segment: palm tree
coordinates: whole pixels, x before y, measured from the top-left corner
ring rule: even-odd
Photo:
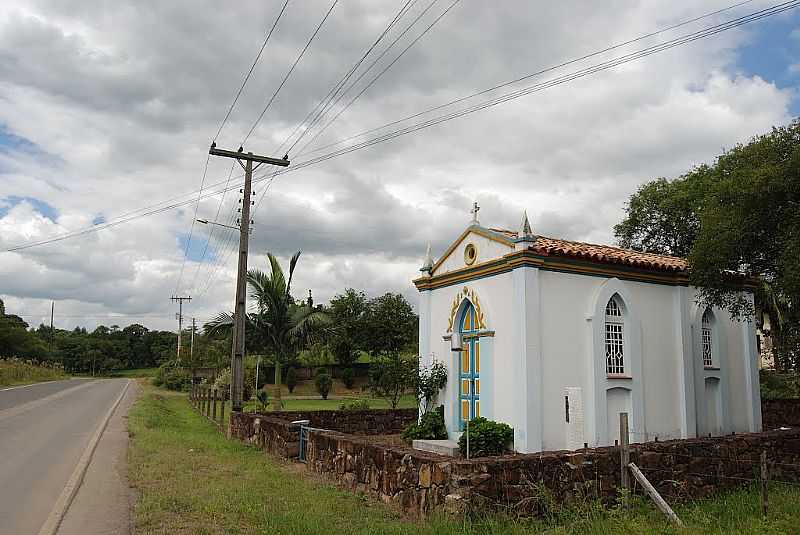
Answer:
[[[328,325],[330,321],[327,315],[306,304],[296,304],[290,293],[293,274],[301,252],[297,251],[290,260],[288,281],[277,259],[271,252],[267,256],[271,269],[269,273],[256,269],[248,270],[247,278],[251,297],[255,301],[257,312],[248,314],[246,331],[257,332],[267,347],[275,356],[275,383],[276,387],[275,406],[281,408],[281,366],[289,362],[305,344],[309,342],[320,327]],[[233,324],[232,314],[223,312],[203,327],[208,334],[229,329]]]

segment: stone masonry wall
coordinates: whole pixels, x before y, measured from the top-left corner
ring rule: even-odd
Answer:
[[[537,513],[543,491],[547,491],[555,500],[562,502],[586,495],[612,501],[617,495],[621,469],[618,449],[612,447],[565,452],[553,452],[468,460],[448,458],[404,448],[384,447],[358,437],[326,432],[312,432],[307,445],[306,456],[309,470],[330,476],[353,490],[370,493],[413,514],[425,515],[440,507],[460,511],[470,508],[488,508],[500,505],[522,512]],[[717,490],[745,485],[757,477],[761,450],[767,450],[772,480],[800,481],[800,429],[765,433],[651,443],[632,445],[630,459],[639,466],[659,492],[673,500],[705,496]]]
[[[282,411],[268,412],[267,416],[288,421],[309,420],[312,427],[357,435],[375,435],[398,434],[413,422],[417,421],[418,413],[416,408],[412,409],[374,409],[351,411],[332,410],[310,411]]]
[[[762,417],[764,429],[777,429],[781,427],[800,427],[800,399],[779,399],[775,400],[762,400]]]

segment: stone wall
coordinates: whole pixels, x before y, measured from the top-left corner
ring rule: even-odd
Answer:
[[[762,400],[762,414],[763,428],[766,430],[773,429],[777,429],[781,427],[800,427],[800,399],[779,399],[775,400]]]
[[[412,409],[375,409],[352,411],[331,410],[313,411],[278,411],[265,413],[268,417],[281,419],[286,421],[309,420],[312,427],[357,435],[376,435],[399,434],[411,423],[417,421],[417,408]]]
[[[373,494],[386,502],[395,503],[411,514],[425,515],[438,508],[463,511],[469,508],[490,508],[499,506],[521,512],[537,514],[545,492],[558,502],[567,502],[579,496],[598,497],[609,503],[616,498],[621,472],[618,448],[614,447],[485,458],[469,460],[448,458],[409,449],[382,446],[361,438],[337,433],[312,432],[306,447],[307,466],[311,470],[331,477],[353,490]],[[717,490],[745,485],[758,477],[759,457],[763,449],[768,452],[772,480],[800,481],[800,429],[765,433],[638,444],[631,447],[631,461],[637,464],[657,489],[672,501],[705,496]]]
[[[286,458],[297,457],[299,450],[299,427],[292,425],[288,421],[273,417],[249,413],[231,412],[230,419],[229,436],[244,442],[252,444],[274,455]]]
[[[307,469],[329,477],[352,490],[371,494],[412,514],[424,516],[436,509],[462,512],[471,508],[503,508],[531,514],[540,513],[544,493],[558,502],[567,502],[578,497],[589,496],[611,502],[616,498],[621,474],[619,449],[614,447],[483,458],[470,460],[449,458],[408,448],[383,445],[364,435],[396,433],[415,418],[413,411],[313,411],[309,412],[279,412],[264,414],[232,413],[230,435],[284,458],[296,458],[299,451],[299,428],[290,421],[309,419],[312,427],[338,429],[331,431],[312,431],[305,446]],[[655,487],[670,501],[702,497],[719,490],[745,485],[757,479],[761,452],[767,450],[771,480],[800,482],[800,431],[800,427],[791,430],[638,444],[631,445],[630,460],[637,464]],[[794,421],[796,404],[776,404],[765,411],[765,415],[774,408],[784,422]]]

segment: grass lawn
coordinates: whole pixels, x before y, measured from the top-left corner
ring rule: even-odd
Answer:
[[[130,378],[153,377],[157,374],[159,368],[155,367],[153,368],[146,368],[134,369],[120,370],[112,372],[109,376],[112,377]]]
[[[140,492],[134,514],[136,533],[158,534],[415,534],[526,534],[544,532],[560,534],[597,533],[628,533],[635,534],[668,533],[706,534],[711,533],[800,533],[800,487],[773,487],[770,492],[770,519],[764,523],[760,518],[758,493],[754,490],[732,493],[716,499],[678,507],[676,511],[688,527],[681,531],[667,525],[658,511],[643,502],[629,511],[604,510],[592,502],[554,512],[548,520],[522,521],[496,516],[468,521],[454,521],[440,517],[424,523],[411,522],[391,508],[366,497],[339,490],[305,473],[302,465],[281,461],[243,444],[228,440],[209,423],[191,409],[185,395],[157,389],[143,383],[143,394],[130,412],[129,480]]]

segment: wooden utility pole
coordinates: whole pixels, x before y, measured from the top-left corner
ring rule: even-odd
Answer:
[[[180,364],[181,358],[181,348],[182,326],[183,315],[182,314],[182,305],[184,300],[191,301],[192,298],[189,296],[182,297],[178,296],[172,296],[171,300],[179,302],[179,311],[176,316],[178,320],[178,324],[177,349],[177,359]]]
[[[194,368],[193,350],[194,344],[194,338],[196,327],[196,319],[192,316],[192,325],[190,339],[190,365]]]
[[[50,333],[50,351],[52,354],[54,339],[54,301],[51,301],[51,310]]]
[[[240,237],[235,304],[231,367],[231,410],[237,412],[242,411],[243,397],[243,359],[245,351],[245,325],[246,321],[247,270],[249,239],[252,177],[252,172],[264,163],[284,167],[289,165],[288,155],[281,159],[255,155],[251,152],[245,153],[241,146],[238,151],[230,151],[216,148],[216,143],[212,143],[208,154],[236,159],[245,171],[245,179],[244,186],[241,192],[243,194],[241,216],[239,223]],[[257,162],[255,169],[252,162]]]

